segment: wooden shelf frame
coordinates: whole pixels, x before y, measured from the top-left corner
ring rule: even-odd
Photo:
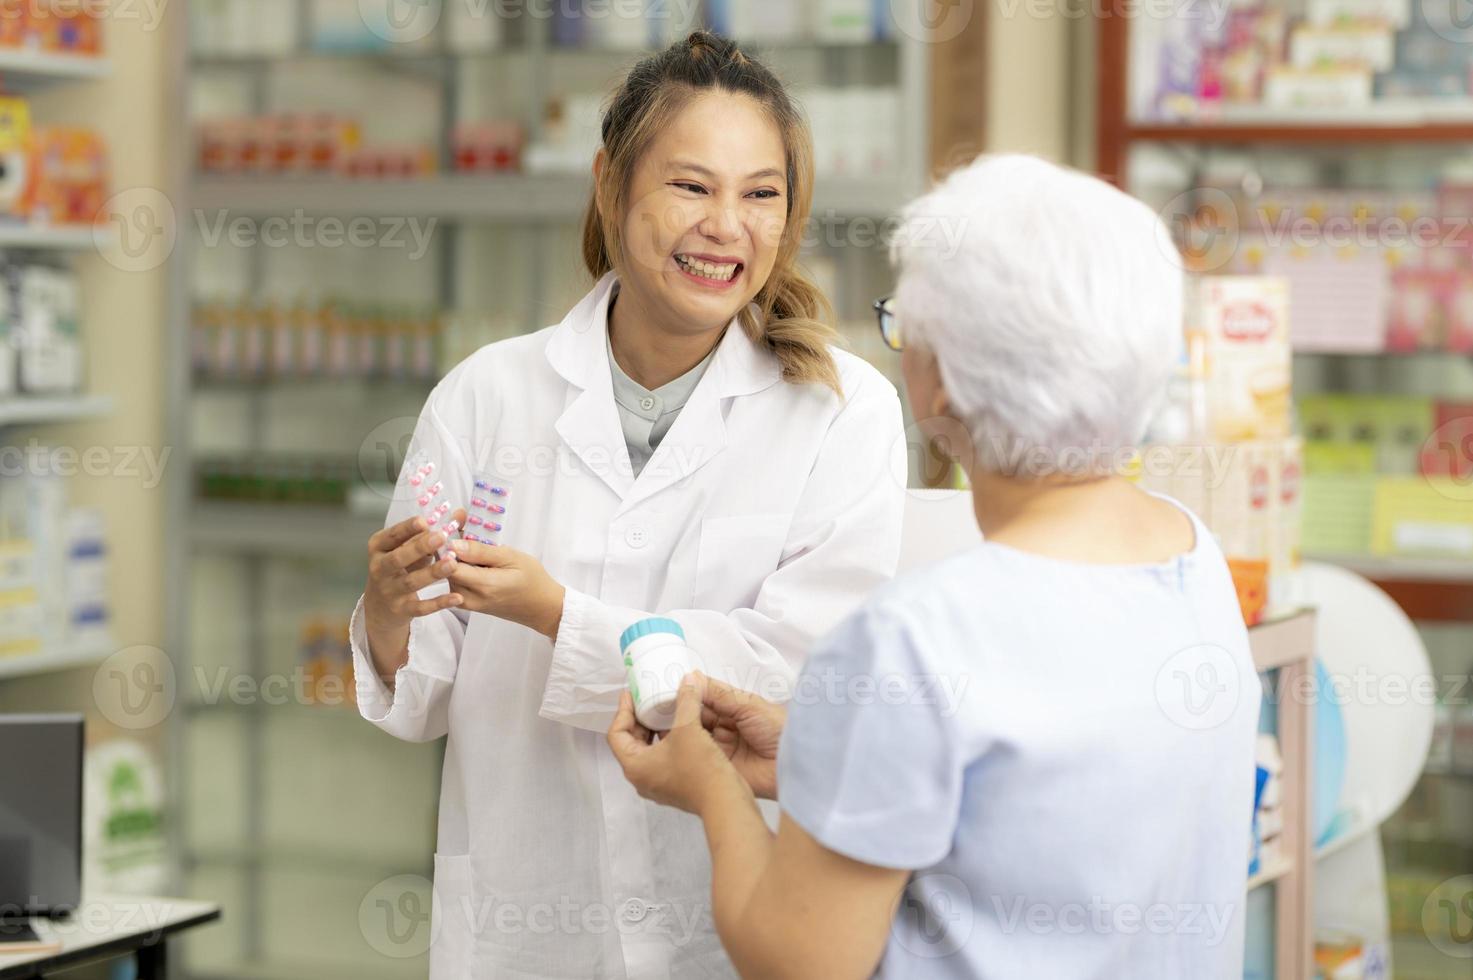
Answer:
[[[1249,628],[1249,635],[1255,666],[1261,672],[1276,671],[1277,732],[1283,767],[1281,771],[1283,827],[1280,844],[1280,859],[1272,866],[1273,877],[1255,876],[1254,885],[1272,882],[1275,888],[1275,980],[1309,980],[1313,975],[1313,882],[1314,862],[1310,787],[1313,759],[1313,707],[1306,698],[1283,695],[1304,689],[1313,677],[1314,665],[1316,612],[1306,610]]]
[[[1097,18],[1096,171],[1119,186],[1124,186],[1124,169],[1131,144],[1139,142],[1178,142],[1221,145],[1264,144],[1312,145],[1388,142],[1437,144],[1473,142],[1473,120],[1462,118],[1416,120],[1408,116],[1386,115],[1378,119],[1373,111],[1365,119],[1339,112],[1320,118],[1308,116],[1297,119],[1288,114],[1279,119],[1266,111],[1261,119],[1228,119],[1198,123],[1139,123],[1132,120],[1128,103],[1130,18],[1112,10]]]

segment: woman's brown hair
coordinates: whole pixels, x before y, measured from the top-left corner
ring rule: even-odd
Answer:
[[[753,300],[760,312],[754,315],[750,305],[738,315],[743,328],[753,342],[770,350],[779,359],[784,380],[796,383],[823,383],[842,396],[839,374],[828,345],[838,342],[838,333],[827,323],[833,318],[830,303],[797,265],[802,230],[809,216],[813,187],[813,152],[808,126],[778,79],[765,66],[742,52],[735,42],[706,31],[699,31],[636,64],[611,99],[602,120],[601,132],[605,161],[586,212],[582,246],[585,265],[596,280],[618,265],[621,254],[619,215],[624,212],[629,181],[641,156],[668,122],[699,93],[713,89],[750,96],[763,106],[779,129],[787,158],[787,217],[771,274]]]

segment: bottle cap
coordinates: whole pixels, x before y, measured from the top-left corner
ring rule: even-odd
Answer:
[[[621,652],[625,650],[636,640],[642,637],[656,633],[670,633],[676,635],[684,642],[685,636],[683,629],[675,620],[663,617],[651,617],[636,622],[630,626],[621,634],[619,643]]]

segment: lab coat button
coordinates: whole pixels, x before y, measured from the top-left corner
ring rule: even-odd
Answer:
[[[655,404],[655,399],[650,397],[646,397],[641,400],[640,404],[643,409],[647,411],[652,410]]]
[[[626,922],[638,922],[644,919],[647,913],[647,907],[644,902],[636,898],[631,898],[624,903],[622,911],[622,916]]]
[[[648,537],[646,528],[641,525],[634,525],[627,529],[625,535],[625,541],[628,546],[635,549],[642,549],[648,542]]]

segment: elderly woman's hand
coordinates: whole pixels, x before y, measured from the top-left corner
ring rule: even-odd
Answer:
[[[631,696],[627,690],[622,693],[619,709],[607,735],[607,740],[626,777],[644,798],[700,815],[723,783],[736,784],[746,793],[746,784],[724,751],[702,725],[702,702],[707,680],[698,673],[690,673],[683,681],[678,694],[676,714],[671,729],[654,740],[653,733],[637,722]]]
[[[759,696],[712,679],[706,679],[704,686],[702,722],[737,771],[746,780],[756,797],[775,800],[777,796],[776,763],[779,742],[786,719],[786,707],[766,700]]]

